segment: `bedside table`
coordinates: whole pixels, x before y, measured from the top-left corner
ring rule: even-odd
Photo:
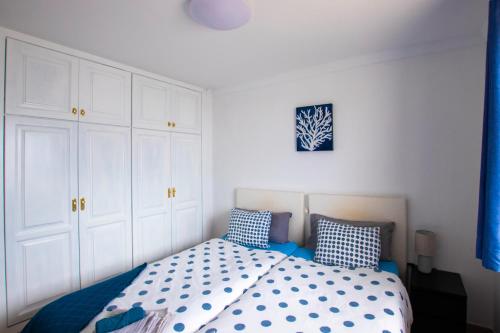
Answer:
[[[466,332],[467,296],[460,275],[456,273],[448,272],[434,269],[430,274],[426,274],[420,273],[414,264],[408,264],[407,285],[413,310],[414,320],[412,327],[412,333],[416,333],[423,332],[427,333],[438,332]]]

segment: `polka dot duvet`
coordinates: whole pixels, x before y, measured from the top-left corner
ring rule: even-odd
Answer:
[[[376,269],[364,268],[348,269],[322,265],[300,258],[288,257],[273,268],[228,308],[217,316],[214,320],[200,330],[201,333],[256,332],[273,332],[364,333],[410,333],[412,314],[406,289],[396,275]]]
[[[147,266],[137,279],[116,298],[108,304],[102,313],[91,322],[83,332],[93,332],[97,320],[125,311],[133,307],[141,306],[146,311],[167,309],[172,318],[165,332],[194,332],[207,323],[243,294],[244,290],[252,285],[274,265],[287,257],[280,252],[267,250],[251,249],[220,239],[213,239]]]

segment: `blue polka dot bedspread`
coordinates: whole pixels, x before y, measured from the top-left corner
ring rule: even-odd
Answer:
[[[368,333],[409,333],[412,320],[411,308],[406,290],[398,277],[394,274],[377,269],[362,268],[348,269],[320,265],[302,258],[288,257],[275,266],[229,307],[208,324],[198,331],[202,333],[249,332],[296,332],[341,333],[345,332]]]
[[[262,276],[287,256],[277,251],[247,248],[221,239],[212,239],[184,251],[148,265],[130,286],[106,306],[103,312],[91,321],[82,332],[89,333],[95,331],[95,323],[100,319],[110,317],[131,308],[140,306],[146,311],[162,310],[167,308],[172,318],[165,332],[194,332],[207,323],[231,304]]]

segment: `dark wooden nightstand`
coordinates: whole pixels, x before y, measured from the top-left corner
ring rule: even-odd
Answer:
[[[414,317],[414,322],[412,328],[412,333],[452,332],[461,333],[466,332],[467,296],[460,275],[456,273],[448,272],[434,269],[430,274],[424,274],[419,272],[416,266],[412,264],[408,264],[407,285],[409,291]]]

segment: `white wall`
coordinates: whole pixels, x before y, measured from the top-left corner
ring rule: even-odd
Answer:
[[[297,190],[311,192],[380,194],[403,194],[409,199],[410,251],[415,228],[427,228],[439,234],[439,250],[436,260],[437,267],[461,273],[469,296],[469,321],[493,328],[494,276],[481,268],[479,262],[474,258],[476,217],[480,161],[484,75],[484,44],[476,45],[395,60],[327,71],[310,76],[304,75],[297,78],[252,85],[247,88],[222,91],[214,95],[214,210],[216,222],[211,229],[212,235],[219,235],[226,230],[227,212],[233,204],[234,188],[243,187]],[[295,151],[294,113],[296,107],[329,102],[334,103],[334,122],[335,152],[306,153]]]
[[[206,90],[203,95],[202,129],[202,179],[203,183],[202,185],[203,193],[202,191],[203,203],[203,239],[205,240],[210,238],[212,218],[213,214],[213,165],[212,160],[213,152],[212,148],[213,148],[213,100],[212,91]]]

